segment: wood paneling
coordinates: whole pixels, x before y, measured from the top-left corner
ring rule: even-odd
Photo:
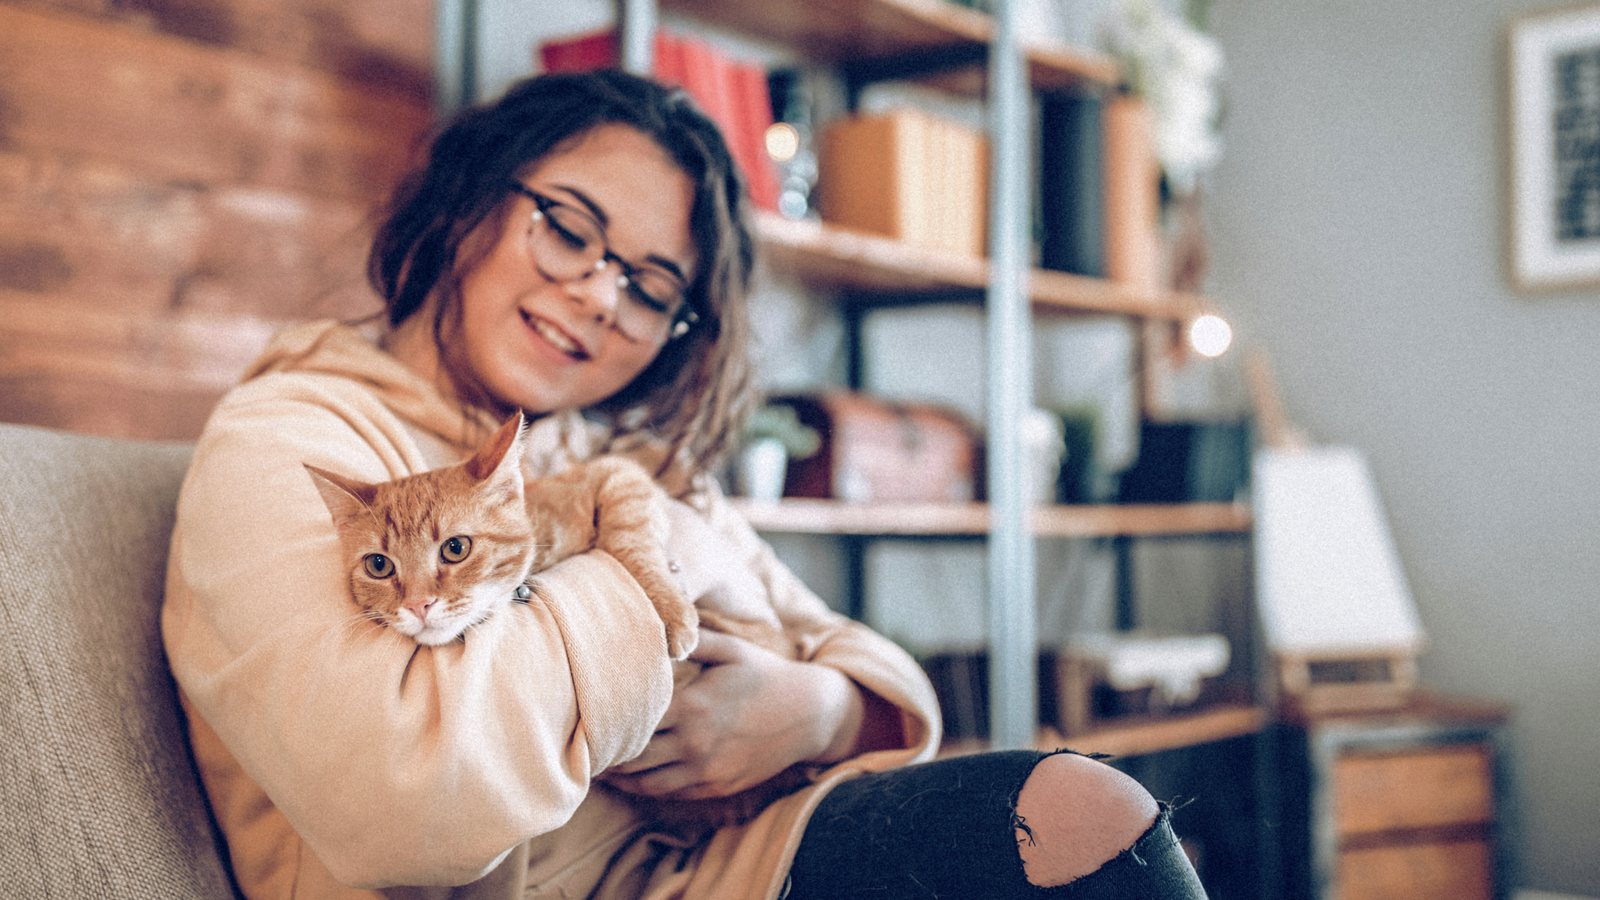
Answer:
[[[391,185],[407,160],[405,150],[427,123],[427,110],[412,96],[272,60],[247,51],[202,44],[132,25],[0,6],[0,138],[6,145],[74,152],[122,160],[164,180],[183,183],[243,185],[357,199],[367,199]]]
[[[172,35],[192,42],[248,51],[261,57],[409,93],[425,103],[431,91],[433,39],[432,0],[118,0],[10,0],[9,6],[99,19]]]
[[[372,212],[407,166],[430,125],[432,4],[418,0],[35,0],[0,3],[0,420],[133,437],[191,439],[215,402],[281,324],[306,318],[363,316],[379,308],[363,280]]]

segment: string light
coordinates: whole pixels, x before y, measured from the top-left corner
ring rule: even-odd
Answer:
[[[1214,314],[1206,314],[1198,317],[1191,322],[1188,333],[1190,343],[1194,350],[1204,356],[1214,358],[1220,356],[1228,350],[1233,338],[1232,329],[1224,319]]]
[[[765,134],[765,147],[769,157],[778,162],[785,162],[793,158],[799,151],[800,137],[797,128],[786,122],[778,122],[769,127]]]

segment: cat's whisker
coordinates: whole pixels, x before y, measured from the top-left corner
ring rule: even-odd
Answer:
[[[375,610],[362,609],[344,619],[341,623],[344,636],[347,640],[354,639],[363,624],[379,628],[385,627],[381,614]]]

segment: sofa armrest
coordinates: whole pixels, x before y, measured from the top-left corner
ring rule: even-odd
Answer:
[[[189,446],[113,440],[0,424],[0,737],[0,894],[35,898],[102,897],[223,898],[235,895],[187,745],[186,729],[162,649],[158,623],[176,495],[191,452]]]

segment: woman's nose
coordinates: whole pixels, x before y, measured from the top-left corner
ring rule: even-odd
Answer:
[[[621,299],[621,294],[626,285],[626,278],[612,260],[603,259],[584,275],[568,282],[568,291],[596,316],[597,321],[607,325],[614,324]]]

